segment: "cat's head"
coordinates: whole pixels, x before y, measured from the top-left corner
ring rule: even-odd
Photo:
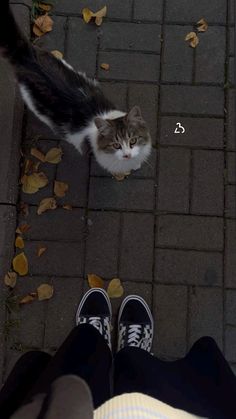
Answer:
[[[99,117],[94,118],[94,122],[98,130],[98,137],[97,142],[98,150],[108,154],[112,154],[119,160],[129,160],[138,156],[146,146],[150,146],[151,140],[150,134],[145,122],[142,117],[140,109],[138,106],[134,106],[126,115],[115,119],[103,119]]]

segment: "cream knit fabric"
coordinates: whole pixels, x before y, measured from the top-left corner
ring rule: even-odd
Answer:
[[[117,396],[109,400],[94,411],[94,419],[173,419],[195,419],[200,417],[188,413],[182,410],[176,409],[164,403],[149,396],[139,393],[130,393]]]

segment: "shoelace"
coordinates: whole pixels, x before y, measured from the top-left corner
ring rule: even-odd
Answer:
[[[131,346],[139,347],[146,350],[148,349],[150,342],[149,336],[147,334],[146,328],[141,325],[135,324],[133,324],[128,326],[127,335],[128,341],[128,345]],[[145,334],[144,335],[144,336],[141,335]]]

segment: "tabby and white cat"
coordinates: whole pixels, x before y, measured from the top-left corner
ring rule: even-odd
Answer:
[[[9,6],[9,0],[1,0],[0,35],[0,48],[2,53],[13,65],[23,99],[36,116],[64,139],[75,146],[78,151],[82,152],[82,146],[85,141],[89,142],[96,159],[101,166],[112,174],[119,175],[138,169],[151,153],[151,139],[148,129],[138,106],[134,107],[127,113],[118,110],[103,94],[97,82],[89,78],[83,73],[77,72],[65,61],[56,58],[50,53],[33,46],[26,40],[16,24]]]

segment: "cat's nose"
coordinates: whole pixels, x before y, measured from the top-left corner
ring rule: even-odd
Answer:
[[[131,158],[131,154],[126,154],[122,156],[126,159],[130,159]]]

